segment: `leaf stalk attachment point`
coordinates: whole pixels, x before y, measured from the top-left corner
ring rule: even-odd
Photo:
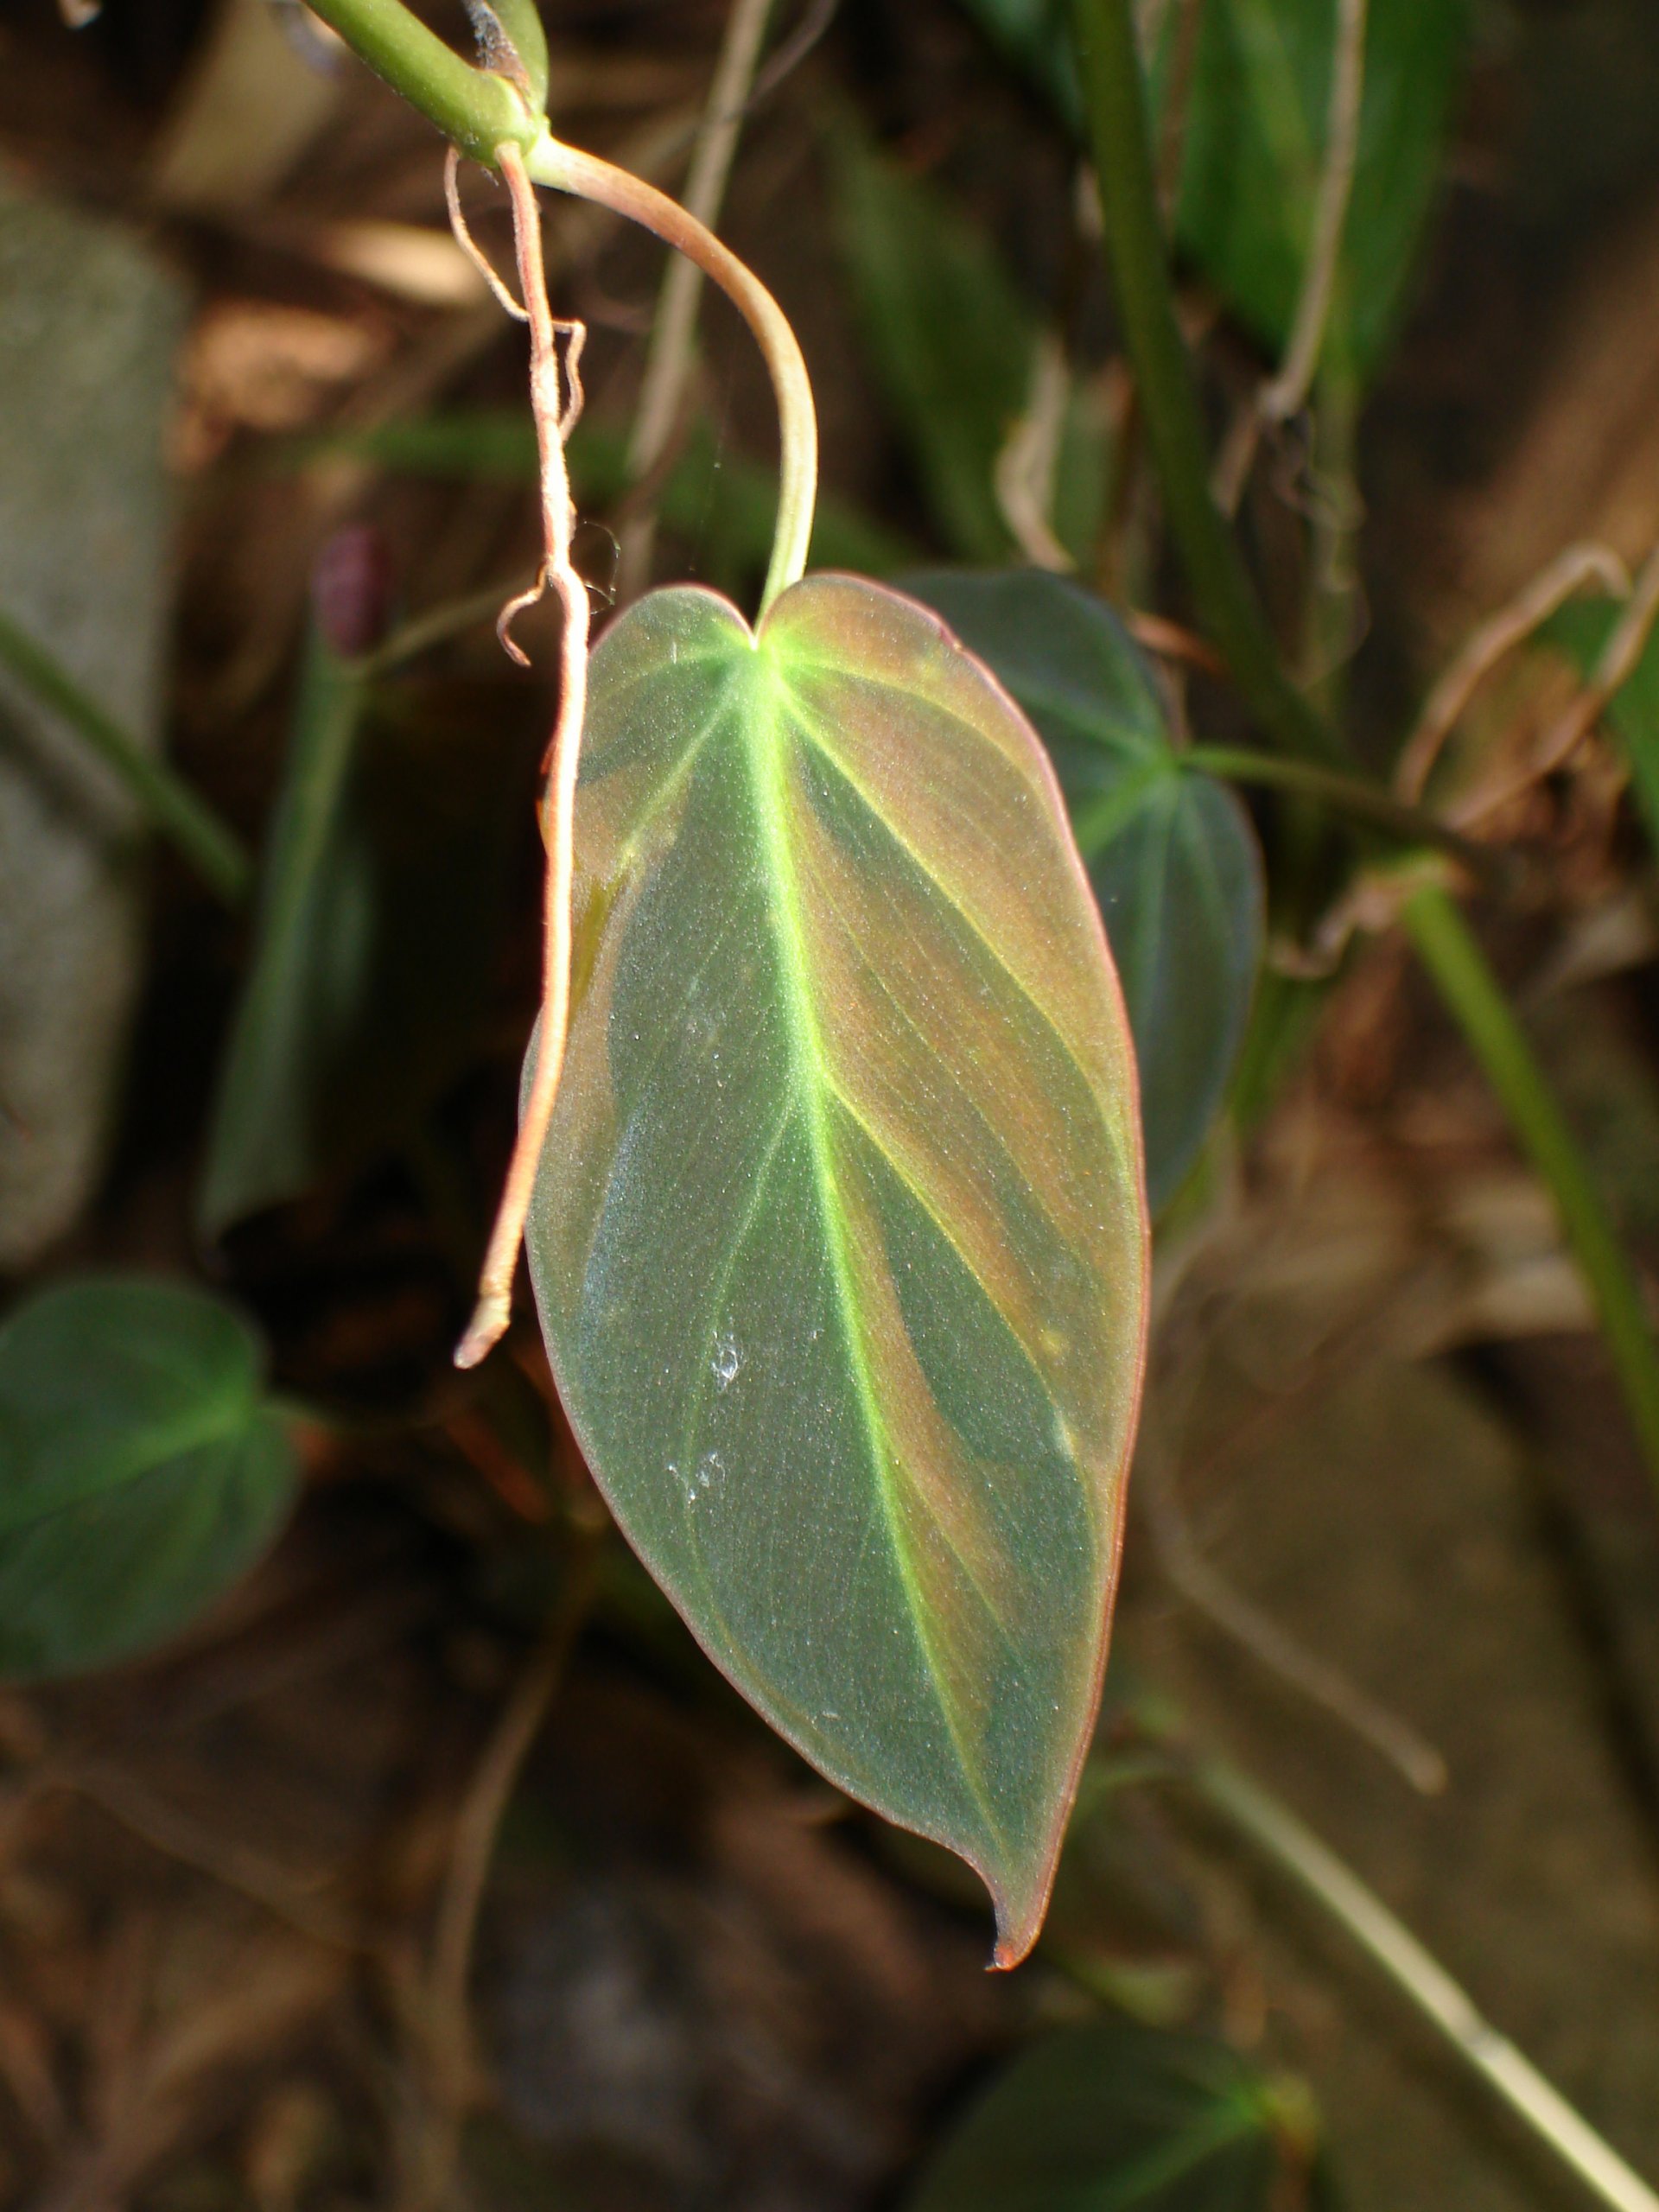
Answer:
[[[725,291],[748,324],[767,363],[779,412],[781,444],[779,507],[772,554],[761,600],[762,617],[779,594],[804,575],[817,496],[817,444],[815,402],[799,345],[788,321],[766,287],[703,224],[671,198],[628,172],[555,139],[520,89],[527,81],[533,94],[540,77],[542,55],[521,50],[530,41],[520,26],[533,12],[520,0],[480,0],[474,16],[493,25],[515,58],[514,78],[466,62],[397,0],[316,0],[314,12],[460,149],[488,168],[503,168],[502,153],[508,145],[523,156],[531,181],[603,206],[635,221],[686,257]]]
[[[779,410],[781,443],[779,506],[772,552],[761,601],[762,619],[779,595],[804,575],[811,537],[817,480],[817,412],[806,367],[796,334],[769,291],[739,258],[679,203],[642,180],[598,157],[564,144],[545,131],[525,156],[528,173],[536,181],[625,215],[685,256],[726,293],[750,327],[767,365]]]

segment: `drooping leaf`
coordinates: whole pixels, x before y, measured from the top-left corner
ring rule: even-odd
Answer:
[[[1053,759],[1117,963],[1139,1058],[1149,1194],[1154,1211],[1173,1195],[1198,1156],[1225,1096],[1244,1034],[1264,945],[1264,888],[1260,850],[1249,816],[1234,792],[1209,777],[1186,771],[1169,738],[1164,707],[1142,657],[1106,603],[1067,579],[1033,570],[996,572],[936,571],[906,578],[906,588],[937,610],[1000,678],[1033,721]]]
[[[293,1448],[264,1390],[262,1344],[250,1325],[219,1300],[187,1287],[136,1278],[97,1278],[51,1287],[15,1310],[0,1330],[0,1675],[23,1678],[83,1671],[143,1648],[183,1626],[251,1564],[273,1535],[290,1503],[296,1475]]]
[[[938,2152],[905,2205],[910,2212],[1272,2212],[1289,2174],[1306,2180],[1305,2117],[1296,2110],[1287,2145],[1286,2093],[1265,2080],[1224,2044],[1113,2018],[1041,2040],[1018,2056]]]
[[[488,742],[461,747],[449,728],[433,741],[417,729],[376,722],[370,688],[319,634],[313,638],[263,872],[260,907],[248,972],[225,1050],[211,1122],[198,1215],[203,1234],[214,1237],[245,1217],[304,1194],[328,1175],[348,1173],[403,1137],[465,1065],[492,1010],[483,982],[505,914],[516,813],[531,771],[522,734],[493,733]]]
[[[1338,0],[1205,0],[1183,128],[1185,151],[1176,224],[1179,242],[1273,354],[1281,353],[1290,333],[1308,254],[1324,156]],[[1326,357],[1363,380],[1375,371],[1393,334],[1441,171],[1451,118],[1469,42],[1467,0],[1370,0],[1358,153],[1345,225],[1339,282],[1327,330]],[[1069,127],[1079,132],[1083,111],[1072,42],[1071,0],[963,0],[963,3],[1053,102]],[[1179,10],[1169,7],[1150,71],[1154,99],[1165,97]]]
[[[874,585],[820,575],[784,594],[756,635],[727,602],[695,588],[655,593],[619,620],[594,654],[578,817],[576,991],[569,1056],[526,1236],[543,1328],[575,1429],[624,1530],[714,1659],[779,1730],[840,1787],[969,1859],[994,1892],[1004,1963],[1033,1941],[1097,1700],[1142,1354],[1147,1237],[1131,1049],[1107,949],[1040,747],[1007,699],[924,608]]]
[[[898,426],[904,433],[937,527],[947,545],[964,560],[992,562],[1007,557],[1014,541],[995,499],[995,473],[998,455],[1028,403],[1039,325],[1035,313],[1014,285],[992,243],[932,184],[908,176],[849,128],[835,143],[835,178],[842,245],[870,360]]]

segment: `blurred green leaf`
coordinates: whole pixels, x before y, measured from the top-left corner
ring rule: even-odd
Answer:
[[[1281,2194],[1290,2149],[1296,2167],[1306,2171],[1306,2112],[1287,2114],[1287,2094],[1261,2076],[1224,2044],[1105,2018],[1089,2026],[1047,2037],[1017,2057],[931,2160],[903,2212],[1266,2212],[1291,2199]]]
[[[936,187],[906,175],[850,126],[837,132],[831,149],[842,256],[850,275],[869,358],[895,421],[906,435],[930,509],[945,544],[963,559],[991,563],[1007,556],[1014,540],[997,504],[994,477],[998,456],[1028,402],[1036,354],[1039,318],[1012,282],[993,245]]]
[[[820,575],[783,593],[755,634],[726,601],[690,587],[651,594],[609,628],[593,658],[577,823],[577,991],[562,1085],[527,1228],[532,1277],[563,1404],[620,1524],[715,1662],[776,1727],[842,1789],[966,1857],[994,1891],[1005,1963],[1024,1954],[1038,1925],[1098,1693],[1143,1346],[1146,1236],[1129,1041],[1100,931],[1046,762],[1023,718],[925,608],[865,582]]]
[[[1654,853],[1659,856],[1659,632],[1655,632],[1630,677],[1611,702],[1608,717],[1628,760],[1638,808]],[[1619,603],[1602,598],[1570,601],[1553,616],[1544,633],[1567,652],[1586,680],[1591,676],[1624,610]]]
[[[778,499],[777,469],[726,447],[705,423],[691,432],[662,487],[658,510],[664,523],[690,543],[705,575],[721,588],[734,589],[764,572],[771,552]],[[533,427],[526,410],[461,409],[295,440],[285,448],[289,460],[302,462],[338,452],[410,474],[534,484],[539,467]],[[883,576],[915,561],[917,548],[900,534],[830,493],[822,493],[817,504],[811,550],[812,565]],[[629,492],[628,429],[589,414],[576,426],[568,454],[579,513],[604,513]]]
[[[1073,0],[962,0],[962,4],[1018,66],[1033,86],[1049,99],[1075,136],[1081,139],[1084,130],[1082,97],[1072,41]]]
[[[149,1646],[186,1624],[257,1558],[275,1534],[294,1496],[297,1467],[290,1442],[264,1389],[262,1343],[249,1325],[219,1300],[187,1287],[135,1278],[99,1278],[51,1287],[15,1309],[0,1331],[0,1675],[28,1678],[83,1671]]]
[[[266,852],[254,949],[219,1071],[197,1216],[203,1234],[212,1237],[259,1210],[288,1201],[397,1142],[466,1065],[490,1016],[488,975],[505,918],[518,798],[528,817],[532,772],[525,743],[505,734],[395,727],[372,715],[369,686],[315,633],[296,711],[289,760]]]
[[[906,577],[906,588],[936,608],[968,646],[988,664],[1033,720],[1054,762],[1117,962],[1140,1065],[1149,1196],[1155,1212],[1174,1194],[1196,1159],[1223,1104],[1245,1031],[1264,944],[1264,890],[1260,849],[1248,813],[1230,789],[1185,767],[1171,741],[1158,689],[1139,652],[1106,603],[1069,580],[1032,569],[985,573],[937,571]]]
[[[344,823],[343,798],[366,696],[365,688],[314,628],[293,728],[286,774],[270,836],[252,958],[220,1070],[197,1217],[204,1235],[213,1236],[249,1213],[302,1192],[319,1178],[325,1154],[315,1106],[319,1071],[348,1048],[353,1026],[365,1012],[361,986],[372,923],[372,896],[363,849]]]
[[[1287,342],[1302,285],[1324,159],[1338,0],[1206,0],[1186,127],[1178,227],[1180,241],[1275,357]],[[1466,0],[1370,0],[1358,150],[1324,359],[1363,382],[1374,372],[1395,330],[1426,219],[1439,182],[1469,33]]]
[[[1184,130],[1184,156],[1176,226],[1179,242],[1273,355],[1281,354],[1291,331],[1313,232],[1325,143],[1338,0],[1205,0]],[[1397,327],[1413,264],[1440,179],[1470,32],[1468,0],[1370,0],[1358,153],[1324,359],[1363,381],[1374,372]],[[963,0],[965,6],[1051,99],[1072,131],[1080,133],[1081,99],[1071,42],[1071,0]],[[1179,10],[1172,3],[1150,76],[1161,105]]]

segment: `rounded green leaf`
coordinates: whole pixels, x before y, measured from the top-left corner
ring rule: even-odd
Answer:
[[[527,1233],[543,1325],[573,1425],[620,1523],[714,1659],[781,1732],[840,1787],[969,1859],[993,1891],[1005,1964],[1033,1941],[1099,1690],[1143,1351],[1147,1235],[1132,1053],[1109,957],[1041,747],[1008,698],[925,609],[873,584],[820,575],[784,594],[755,635],[728,603],[699,588],[655,593],[613,625],[594,658],[579,810],[575,1004],[563,1085]]]
[[[935,608],[1005,683],[1044,738],[1064,788],[1122,982],[1140,1064],[1149,1196],[1155,1212],[1173,1195],[1194,1162],[1224,1102],[1242,1044],[1265,944],[1265,887],[1259,846],[1247,811],[1228,787],[1185,769],[1167,732],[1164,706],[1141,653],[1107,604],[1068,579],[1038,570],[996,572],[938,571],[906,578],[906,588]]]
[[[136,1279],[93,1279],[53,1287],[27,1301],[0,1328],[0,1675],[28,1678],[86,1670],[148,1645],[185,1624],[251,1562],[274,1534],[294,1494],[293,1448],[264,1396],[261,1344],[246,1323],[219,1300],[190,1288]]]
[[[1284,2097],[1223,2043],[1104,2018],[1089,2026],[1046,2037],[1014,2061],[931,2162],[904,2212],[1267,2212],[1282,2198]],[[1302,2133],[1306,2115],[1293,2114]]]

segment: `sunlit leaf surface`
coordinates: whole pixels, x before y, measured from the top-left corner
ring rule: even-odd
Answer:
[[[51,1287],[15,1310],[0,1330],[0,1675],[33,1676],[81,1671],[143,1648],[181,1627],[245,1569],[274,1534],[292,1498],[296,1471],[291,1442],[264,1393],[262,1345],[246,1323],[219,1300],[189,1287],[136,1278],[101,1278]]]
[[[528,1230],[533,1275],[562,1392],[588,1459],[626,1531],[715,1661],[791,1742],[849,1792],[969,1859],[993,1890],[1005,1963],[1033,1941],[1098,1694],[1142,1354],[1146,1228],[1131,1050],[1107,950],[1041,748],[1007,699],[925,610],[874,585],[818,575],[782,596],[756,639],[726,601],[692,588],[656,593],[619,620],[595,653],[578,818],[577,997],[563,1089]]]
[[[1043,737],[1058,774],[1122,977],[1141,1071],[1149,1194],[1154,1211],[1172,1197],[1195,1161],[1225,1097],[1247,1024],[1264,945],[1264,886],[1260,849],[1248,814],[1234,792],[1208,777],[1185,771],[1167,732],[1165,708],[1143,658],[1106,603],[1067,579],[1033,570],[997,572],[935,571],[907,578],[907,588],[936,609],[1006,684]]]
[[[1306,2115],[1297,2109],[1287,2129],[1284,2096],[1223,2044],[1109,2019],[1046,2038],[1016,2059],[931,2162],[904,2212],[1269,2212],[1275,2203],[1310,2202],[1305,2151],[1285,2135],[1305,2136]]]

